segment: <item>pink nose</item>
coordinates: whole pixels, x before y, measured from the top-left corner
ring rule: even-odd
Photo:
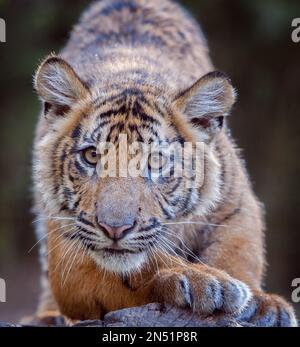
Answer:
[[[132,226],[133,225],[124,225],[116,227],[101,222],[97,223],[103,228],[103,230],[107,237],[116,241],[122,239],[130,230]]]

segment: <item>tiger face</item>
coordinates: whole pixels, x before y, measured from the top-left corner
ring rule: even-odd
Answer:
[[[217,158],[214,154],[214,140],[222,130],[223,120],[230,110],[235,98],[234,90],[229,80],[223,74],[215,72],[204,76],[188,89],[177,93],[153,86],[132,83],[111,87],[85,84],[67,62],[56,56],[50,56],[42,63],[35,76],[35,88],[43,103],[43,112],[40,119],[34,150],[34,177],[37,198],[48,216],[61,221],[63,237],[79,241],[98,265],[107,270],[119,273],[136,271],[159,250],[168,251],[163,247],[172,236],[172,230],[166,226],[172,222],[186,220],[192,215],[204,216],[220,197],[220,171]],[[200,165],[195,167],[196,156],[193,152],[195,142],[202,144]],[[194,174],[183,174],[184,161],[194,168]],[[196,184],[195,175],[201,171],[201,184]],[[181,168],[181,174],[175,175],[175,168]],[[184,151],[186,143],[193,144]],[[185,153],[184,160],[180,153]]]

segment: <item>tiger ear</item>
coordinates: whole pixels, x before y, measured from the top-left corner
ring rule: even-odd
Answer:
[[[44,114],[51,112],[56,115],[63,115],[68,112],[72,105],[80,100],[80,99],[85,98],[89,91],[88,88],[79,77],[71,66],[63,59],[54,55],[49,55],[42,63],[35,74],[34,85],[36,91],[44,103]]]
[[[175,106],[181,110],[188,119],[188,120],[195,128],[199,129],[204,136],[204,138],[209,140],[222,129],[224,117],[228,115],[236,99],[236,93],[229,79],[225,74],[216,71],[208,73],[201,78],[189,88],[178,95],[175,99]]]

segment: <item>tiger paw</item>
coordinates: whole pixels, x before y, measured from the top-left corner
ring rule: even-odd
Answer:
[[[156,275],[154,282],[154,286],[152,294],[154,300],[158,300],[179,307],[188,307],[198,314],[210,315],[215,311],[219,311],[230,314],[241,312],[246,306],[252,295],[250,290],[247,285],[242,282],[231,277],[224,272],[212,269],[205,271],[194,269],[177,268],[175,269],[165,270]]]
[[[279,296],[271,294],[267,294],[262,292],[255,293],[245,309],[237,318],[242,321],[248,322],[256,326],[265,327],[293,327],[297,326],[297,320],[293,309],[291,305],[287,303],[284,299]]]

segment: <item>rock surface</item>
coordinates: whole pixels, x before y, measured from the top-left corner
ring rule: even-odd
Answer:
[[[226,327],[249,326],[248,324],[239,322],[232,317],[228,316],[215,315],[214,317],[201,317],[186,310],[180,309],[165,305],[154,303],[143,306],[119,310],[109,313],[104,316],[103,320],[83,321],[74,325],[77,327],[89,326],[98,327]],[[0,323],[0,327],[16,327],[21,325],[16,324]],[[66,326],[62,321],[56,325],[59,326]]]

